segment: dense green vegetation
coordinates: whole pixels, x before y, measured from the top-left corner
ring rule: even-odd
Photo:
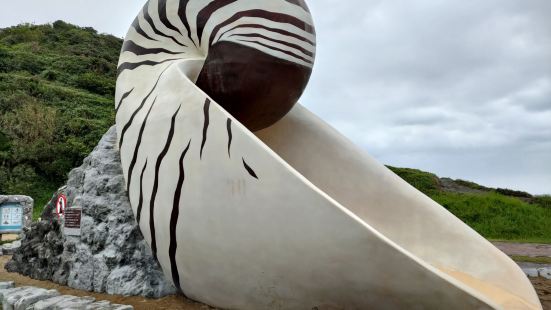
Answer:
[[[26,194],[33,197],[37,206],[44,205],[54,191],[66,181],[67,172],[81,164],[83,158],[89,153],[103,133],[114,123],[113,100],[117,61],[122,41],[116,37],[99,34],[91,28],[81,28],[59,21],[49,25],[22,25],[0,30],[0,194]]]
[[[538,242],[551,243],[551,196],[533,196],[528,193],[504,189],[493,189],[470,182],[461,180],[453,180],[454,189],[444,186],[441,179],[433,174],[413,169],[389,167],[398,175],[447,209],[481,234],[487,238],[495,240],[503,240],[529,242]]]
[[[114,122],[113,100],[117,61],[122,41],[112,36],[99,34],[91,28],[81,28],[58,21],[51,25],[22,25],[0,30],[0,194],[27,194],[35,199],[37,215],[56,189],[65,183],[68,171],[81,164],[82,160],[93,148],[101,136]],[[413,169],[391,168],[398,175],[442,205],[486,237],[493,239],[528,241],[551,242],[551,196],[534,197],[527,193],[503,189],[492,189],[468,181],[439,179],[436,175]]]

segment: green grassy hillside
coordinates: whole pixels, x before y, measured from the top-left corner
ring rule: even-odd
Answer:
[[[73,168],[80,165],[83,159],[93,148],[101,136],[114,122],[113,96],[115,87],[116,65],[122,41],[112,36],[98,34],[92,28],[81,28],[59,21],[51,25],[22,25],[0,30],[0,194],[28,194],[36,200],[36,215],[56,189],[65,183],[67,174]],[[434,175],[416,169],[390,168],[408,182],[441,204],[486,237],[493,239],[551,242],[551,197],[534,197],[526,193],[502,189],[491,189],[468,181],[441,179]]]
[[[22,25],[0,30],[0,193],[10,194],[21,193],[31,195],[39,206],[44,205],[54,191],[65,182],[67,173],[74,167],[78,166],[95,145],[101,136],[114,121],[113,100],[117,61],[122,41],[116,37],[98,34],[92,28],[81,28],[59,21],[51,25]]]
[[[551,243],[551,196],[533,196],[527,193],[505,189],[497,189],[485,187],[472,182],[461,180],[441,179],[433,174],[414,169],[388,167],[405,180],[440,204],[488,239],[514,241]]]

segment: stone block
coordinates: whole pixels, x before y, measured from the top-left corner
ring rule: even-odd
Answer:
[[[47,290],[35,288],[29,294],[24,296],[17,301],[14,305],[14,310],[26,310],[29,306],[33,305],[39,301],[51,298],[59,295],[59,292],[56,290]]]
[[[84,309],[89,305],[95,302],[95,298],[91,297],[78,297],[73,299],[60,302],[55,305],[52,310],[57,310],[76,309]]]
[[[543,267],[545,268],[540,268],[537,270],[540,277],[542,277],[546,279],[551,280],[551,267]]]
[[[15,287],[15,283],[12,281],[8,281],[10,282],[0,282],[0,290],[11,289]]]
[[[78,298],[79,297],[67,295],[58,295],[60,296],[53,297],[48,299],[42,300],[38,302],[34,305],[33,310],[50,310],[54,309],[57,304],[64,302],[70,301]]]

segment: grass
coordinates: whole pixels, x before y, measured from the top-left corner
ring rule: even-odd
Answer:
[[[430,193],[430,197],[485,237],[489,239],[499,239],[513,241],[547,243],[551,243],[551,209],[544,208],[536,205],[525,202],[517,198],[505,196],[497,193],[491,192],[480,194],[461,194],[445,192]]]
[[[455,180],[457,184],[471,188],[478,191],[471,193],[458,193],[445,190],[440,186],[438,177],[434,174],[415,169],[388,167],[394,172],[448,210],[487,239],[531,243],[551,243],[551,196],[539,196],[533,197],[527,193],[504,189],[496,189],[485,187],[469,181]]]
[[[533,257],[525,256],[511,255],[510,257],[516,262],[532,263],[539,264],[551,264],[551,257]]]

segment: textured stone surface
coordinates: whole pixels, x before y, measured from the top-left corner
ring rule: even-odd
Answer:
[[[19,287],[10,289],[2,290],[0,292],[0,303],[2,303],[2,305],[8,305],[6,306],[12,305],[21,297],[25,295],[28,291],[30,287],[26,286],[22,287]]]
[[[546,267],[544,268],[539,268],[538,271],[539,276],[549,280],[551,280],[551,267]]]
[[[24,289],[26,287],[21,287],[15,288],[11,287],[13,288],[1,289],[0,290],[0,304],[6,303],[5,302],[5,298],[10,294]]]
[[[13,284],[13,282],[0,282],[0,302],[4,310],[93,310],[97,309],[108,310],[133,310],[132,306],[126,305],[112,304],[107,301],[97,301],[92,297],[79,297],[67,295],[60,295],[57,290],[48,290],[40,288],[27,286],[15,288],[2,289],[2,285]]]
[[[12,281],[8,281],[10,282],[0,282],[0,290],[10,289],[15,287],[15,283]]]
[[[95,302],[95,298],[91,297],[78,297],[80,298],[67,299],[55,305],[56,310],[57,309],[82,309],[91,304]]]
[[[59,190],[68,197],[68,207],[81,207],[83,211],[81,226],[82,235],[78,237],[64,235],[62,227],[63,223],[53,213],[52,203],[45,209],[42,222],[34,223],[31,228],[25,231],[20,250],[15,253],[12,260],[6,266],[8,271],[21,273],[36,279],[49,280],[78,289],[120,295],[140,295],[148,297],[160,297],[175,293],[175,288],[165,278],[158,264],[154,259],[137,226],[125,189],[125,184],[116,143],[117,139],[114,126],[105,135],[91,154],[84,161],[82,166],[73,170],[69,175],[67,186]],[[57,199],[57,192],[51,202]]]
[[[14,310],[23,310],[39,301],[58,296],[59,292],[55,290],[29,289],[31,290],[28,295],[26,295],[15,302],[14,306]]]
[[[2,290],[0,293],[2,296],[1,300],[4,310],[12,310],[10,309],[19,310],[24,310],[31,305],[41,300],[50,298],[59,295],[58,291],[52,290],[48,290],[39,288],[31,287],[21,287],[12,289]]]
[[[17,251],[21,246],[21,244],[22,244],[20,240],[18,240],[11,243],[5,244],[1,246],[2,252],[0,255],[11,255]]]
[[[11,272],[17,272],[35,279],[42,280],[51,280],[55,279],[57,283],[65,284],[67,282],[62,280],[64,275],[69,266],[63,262],[61,258],[64,248],[64,238],[61,232],[59,221],[44,221],[33,223],[30,229],[24,230],[21,247],[15,252],[11,261],[6,264],[6,269]]]
[[[119,306],[117,305],[111,305],[109,302],[105,301],[100,301],[92,303],[88,305],[87,305],[85,309],[88,310],[98,310],[111,309],[115,306]]]
[[[532,278],[540,276],[537,268],[533,268],[527,267],[526,268],[522,268],[523,271],[527,276]]]
[[[42,300],[36,303],[33,310],[46,310],[55,309],[57,305],[61,304],[60,303],[76,299],[79,297],[66,295],[61,295],[55,297],[44,300]]]
[[[114,310],[132,310],[133,308],[133,307],[126,305],[113,305],[111,309]]]

